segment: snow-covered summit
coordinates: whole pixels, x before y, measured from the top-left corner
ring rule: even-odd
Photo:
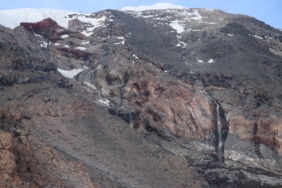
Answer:
[[[121,10],[126,11],[141,11],[150,10],[167,9],[186,9],[186,7],[178,5],[176,5],[168,3],[157,3],[157,4],[146,6],[139,6],[137,7],[127,6],[121,9]]]
[[[38,22],[44,20],[42,19],[50,18],[54,20],[61,26],[66,28],[68,27],[68,23],[72,18],[68,16],[71,15],[75,14],[80,15],[81,13],[70,11],[55,9],[51,9],[45,8],[41,9],[29,8],[22,8],[20,9],[4,10],[0,10],[0,25],[13,29],[18,26],[19,26],[21,22],[29,22],[33,23]],[[141,11],[148,10],[171,9],[186,9],[186,7],[181,6],[168,3],[156,3],[158,4],[147,6],[142,6],[134,7],[128,6],[121,9],[123,11]],[[82,18],[81,16],[82,21],[91,23],[90,22],[92,21],[88,18]]]
[[[68,15],[77,13],[75,12],[62,10],[54,9],[42,9],[26,8],[21,8],[23,9],[2,10],[0,12],[0,25],[7,27],[12,29],[20,25],[21,22],[37,22],[47,18],[50,18],[56,21],[60,26],[67,27],[68,23],[69,20]]]

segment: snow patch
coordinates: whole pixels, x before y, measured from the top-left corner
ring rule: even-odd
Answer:
[[[190,10],[179,12],[179,15],[181,15],[188,19],[188,20],[201,21],[203,18],[201,14],[200,14],[198,10],[194,9],[193,9],[191,10]]]
[[[207,8],[202,9],[209,12],[211,11],[215,11],[217,9]]]
[[[141,5],[143,6],[134,7],[130,6],[127,6],[121,9],[121,10],[126,11],[142,11],[151,10],[168,9],[186,9],[186,7],[172,4],[168,3],[158,3],[154,5],[145,6]]]
[[[194,10],[192,14],[192,15],[191,19],[200,21],[200,19],[201,21],[203,17],[201,15],[198,11],[199,10]]]
[[[86,30],[89,32],[98,27],[104,26],[105,20],[106,20],[106,16],[105,16],[98,18],[96,18],[90,17],[86,15],[80,16],[82,15],[78,16],[77,15],[77,19],[81,21],[82,22],[91,24],[94,27],[90,27]]]
[[[43,38],[42,37],[44,36],[34,33],[35,36]]]
[[[22,9],[4,10],[0,11],[0,25],[13,29],[18,26],[19,26],[21,22],[26,22],[35,23],[43,20],[47,18],[51,18],[51,19],[56,21],[59,25],[65,28],[68,28],[68,22],[71,20],[76,18],[82,22],[87,23],[91,26],[86,30],[89,32],[96,28],[104,25],[106,19],[106,15],[98,18],[94,18],[91,14],[82,14],[77,12],[61,10],[53,9],[42,9],[28,8],[24,8]],[[62,38],[64,38],[68,37],[68,35],[63,35]]]
[[[69,37],[69,35],[65,34],[60,36],[62,37],[60,38],[64,38],[62,39]]]
[[[97,101],[102,104],[103,104],[108,106],[110,102],[109,100],[105,98],[102,98]]]
[[[82,47],[78,46],[80,47],[75,47],[75,49],[83,50],[83,51],[87,49],[88,48]]]
[[[137,55],[133,54],[133,57],[137,59],[139,59],[139,57]]]
[[[84,32],[80,32],[87,37],[91,36],[93,33],[94,32],[82,31]]]
[[[40,41],[40,47],[43,48],[48,48],[49,45],[50,44],[44,41]]]
[[[227,35],[231,37],[235,36],[233,35],[235,34],[228,33]]]
[[[169,24],[174,30],[176,30],[177,33],[181,33],[185,30],[183,26],[181,25],[180,24],[178,20],[174,21]]]
[[[209,58],[208,63],[215,63],[216,62],[215,59],[210,59]]]
[[[156,16],[154,15],[142,15],[143,18],[154,18]]]
[[[77,12],[68,11],[53,9],[42,9],[28,8],[24,8],[22,9],[4,10],[0,11],[0,24],[6,27],[13,29],[18,26],[19,26],[21,22],[31,22],[33,23],[38,22],[44,20],[42,19],[50,18],[54,20],[61,26],[67,28],[69,19],[68,16],[69,15],[76,13]]]
[[[123,44],[124,45],[125,44],[125,40],[122,40],[124,41],[113,43],[116,45]]]
[[[200,63],[204,63],[204,61],[199,59],[197,61]]]
[[[177,47],[181,47],[185,48],[187,45],[188,44],[182,41],[178,41]]]
[[[73,78],[78,74],[86,69],[87,67],[82,68],[84,69],[77,69],[67,70],[59,69],[58,67],[57,71],[61,73],[64,77],[71,78]]]
[[[206,24],[213,25],[218,24],[215,22],[205,22]]]
[[[115,37],[120,40],[124,40],[125,38],[122,36],[118,37]]]
[[[116,39],[121,40],[122,40],[122,41],[114,43],[114,44],[118,45],[121,44],[125,44],[125,38],[122,36],[118,36],[120,37],[115,37]]]
[[[80,43],[83,45],[87,45],[91,42],[89,41],[85,41]]]
[[[254,37],[258,39],[259,39],[263,40],[263,38],[257,35],[251,35]]]

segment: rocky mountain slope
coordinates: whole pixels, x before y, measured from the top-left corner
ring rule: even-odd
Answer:
[[[37,12],[37,21],[27,17],[17,18],[9,25],[1,20],[0,35],[0,93],[0,129],[1,187],[255,187],[282,187],[282,125],[281,100],[282,32],[254,18],[242,15],[235,15],[212,9],[187,9],[183,7],[164,7],[160,9],[151,9],[146,7],[138,10],[128,7],[120,11],[114,10],[106,10],[90,14],[85,14],[61,11],[56,14]],[[12,15],[11,11],[5,11],[1,15]]]

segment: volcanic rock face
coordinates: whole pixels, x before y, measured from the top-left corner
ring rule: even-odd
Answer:
[[[49,18],[37,23],[21,23],[20,25],[30,32],[35,32],[33,33],[39,34],[43,36],[48,36],[50,40],[55,40],[58,34],[59,36],[60,32],[64,31],[62,27],[61,27],[53,20]]]
[[[69,23],[68,28],[61,27],[55,20],[47,19],[34,23],[22,23],[21,27],[11,30],[1,27],[0,40],[1,67],[0,71],[1,95],[1,133],[0,142],[1,158],[4,162],[0,169],[2,186],[59,187],[233,187],[280,187],[282,183],[282,145],[281,83],[281,41],[282,33],[259,21],[246,16],[228,14],[217,10],[195,9],[169,9],[165,10],[130,11],[118,11],[108,10],[88,15],[78,14],[68,15]],[[63,79],[59,72],[68,77]],[[82,71],[77,75],[73,74]]]

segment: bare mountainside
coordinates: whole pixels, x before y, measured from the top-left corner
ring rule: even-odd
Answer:
[[[255,187],[282,187],[282,165],[282,102],[281,80],[282,62],[282,32],[271,27],[260,21],[248,16],[228,14],[219,10],[201,9],[188,9],[178,7],[176,9],[132,10],[128,8],[122,11],[106,10],[90,14],[85,14],[62,11],[42,17],[39,10],[37,16],[39,20],[35,21],[27,17],[20,19],[16,18],[8,25],[0,26],[0,152],[1,164],[0,173],[0,187]],[[20,15],[26,10],[17,10]]]

